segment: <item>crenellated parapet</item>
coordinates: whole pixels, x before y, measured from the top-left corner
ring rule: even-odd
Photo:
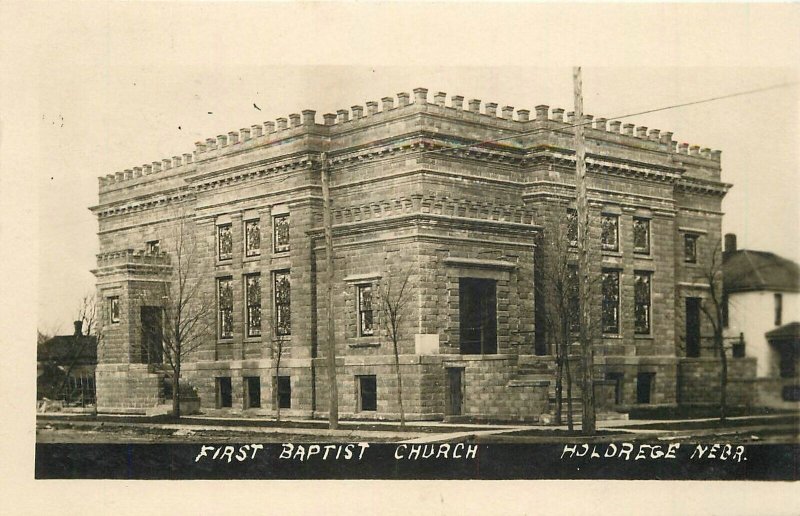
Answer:
[[[97,268],[91,271],[96,277],[108,279],[129,279],[133,277],[154,276],[160,276],[168,274],[171,269],[171,261],[169,255],[165,252],[151,252],[131,248],[104,252],[97,255]]]
[[[449,95],[444,92],[434,93],[430,102],[427,88],[414,88],[411,94],[404,92],[344,108],[322,115],[322,123],[317,124],[316,111],[308,109],[269,121],[225,133],[196,142],[194,151],[113,173],[99,178],[100,193],[145,177],[159,178],[165,174],[194,167],[200,162],[228,154],[233,154],[256,147],[271,145],[290,138],[312,135],[323,140],[331,138],[343,131],[385,121],[395,115],[400,116],[405,113],[424,112],[433,116],[452,117],[489,126],[503,131],[516,130],[522,135],[532,135],[548,131],[567,131],[579,123],[586,127],[588,138],[603,139],[605,135],[617,142],[633,146],[652,146],[662,151],[689,157],[688,160],[720,162],[721,151],[684,143],[677,144],[672,132],[586,114],[581,121],[576,120],[574,113],[542,104],[535,106],[533,110],[506,105],[501,107],[498,103],[472,98],[467,100],[461,95]]]

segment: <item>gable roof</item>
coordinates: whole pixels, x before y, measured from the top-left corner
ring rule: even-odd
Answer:
[[[80,363],[97,363],[97,344],[96,337],[92,336],[82,336],[66,335],[64,336],[56,336],[37,346],[37,361],[49,361],[60,362],[76,359]]]
[[[724,289],[726,293],[763,290],[789,292],[800,292],[800,268],[797,263],[769,252],[746,250],[738,250],[724,253],[722,271],[723,269]]]
[[[767,340],[772,341],[792,340],[796,341],[800,340],[800,322],[792,322],[774,329],[766,333]]]

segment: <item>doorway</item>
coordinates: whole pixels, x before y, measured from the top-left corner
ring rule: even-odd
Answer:
[[[686,327],[686,357],[700,357],[700,308],[701,298],[691,297],[687,297],[685,301]]]
[[[447,407],[446,415],[453,416],[459,416],[464,414],[464,395],[463,391],[464,387],[464,368],[447,368],[448,386],[446,403]]]
[[[140,317],[142,331],[141,352],[141,363],[148,364],[159,364],[163,363],[163,311],[161,307],[155,306],[141,306]]]

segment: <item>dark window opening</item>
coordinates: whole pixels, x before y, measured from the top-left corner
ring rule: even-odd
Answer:
[[[142,306],[140,310],[140,317],[142,333],[141,336],[141,363],[146,364],[159,364],[163,363],[163,311],[161,307],[153,306]]]
[[[492,280],[468,278],[459,278],[460,350],[462,354],[497,354],[496,294],[496,281]]]
[[[223,408],[232,407],[232,385],[230,377],[216,377],[216,404],[217,408]]]
[[[376,376],[372,375],[367,376],[357,376],[358,384],[358,411],[377,411],[377,387]]]
[[[284,252],[288,252],[290,248],[289,217],[288,213],[283,215],[278,215],[273,217],[273,248],[275,253]]]
[[[619,334],[619,309],[620,301],[619,296],[620,274],[618,270],[604,270],[602,273],[602,329],[603,333],[612,334]]]
[[[637,403],[642,404],[647,404],[651,403],[651,397],[654,381],[655,373],[651,373],[637,373]]]
[[[775,293],[774,296],[774,325],[779,327],[782,323],[782,318],[783,298],[781,293]]]
[[[698,235],[694,234],[684,234],[684,263],[697,263],[697,245]]]
[[[247,337],[257,337],[261,335],[261,295],[260,274],[252,274],[245,276],[246,317]]]
[[[260,255],[261,236],[260,229],[260,222],[257,218],[256,220],[245,221],[245,255],[248,257],[256,256]]]
[[[601,245],[603,250],[610,251],[619,251],[619,217],[616,215],[603,214],[601,218]]]
[[[244,408],[261,408],[261,388],[260,377],[244,377]]]
[[[618,372],[610,372],[606,374],[606,380],[614,382],[614,402],[617,406],[623,403],[623,393],[624,377],[624,373]]]
[[[633,220],[633,235],[634,253],[648,255],[650,254],[650,219],[635,217]]]
[[[700,357],[700,308],[701,298],[689,297],[685,301],[686,335],[686,357]]]
[[[291,408],[291,378],[288,376],[279,376],[277,381],[278,401],[279,407],[288,409]]]
[[[650,334],[651,328],[651,272],[635,272],[634,286],[635,314],[635,334]]]
[[[150,254],[158,254],[160,251],[160,241],[158,240],[154,240],[146,242],[146,252]]]
[[[357,287],[358,291],[358,311],[359,333],[360,336],[371,336],[374,334],[373,321],[373,300],[372,285],[361,285]]]
[[[233,251],[231,224],[219,225],[217,229],[218,251],[218,260],[228,260],[232,258],[232,249]]]
[[[798,344],[792,345],[788,343],[779,348],[779,369],[781,378],[796,378],[798,375]]]

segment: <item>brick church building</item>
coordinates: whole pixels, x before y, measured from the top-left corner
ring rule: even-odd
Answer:
[[[333,300],[340,416],[397,419],[399,411],[392,339],[388,337],[385,299],[407,279],[407,296],[398,330],[403,403],[408,419],[440,419],[450,416],[537,421],[553,411],[555,362],[552,341],[544,325],[550,307],[537,294],[547,253],[541,243],[556,234],[555,227],[571,219],[575,201],[574,116],[540,105],[532,111],[436,93],[421,88],[325,115],[321,124],[311,110],[197,142],[194,151],[99,178],[99,204],[92,209],[99,221],[100,251],[96,271],[98,293],[106,307],[96,375],[98,411],[143,413],[166,403],[170,395],[160,343],[164,333],[163,281],[180,266],[175,256],[177,234],[193,241],[191,261],[199,295],[195,301],[210,306],[201,327],[208,328],[183,363],[182,381],[197,392],[202,412],[271,415],[278,403],[286,416],[323,418],[328,408],[326,266],[321,169],[329,166],[334,258]],[[718,361],[708,349],[710,330],[699,309],[710,288],[700,279],[721,238],[722,199],[730,185],[720,182],[720,152],[675,142],[672,133],[585,116],[594,277],[598,278],[594,374],[599,404],[607,410],[625,411],[635,406],[713,403]],[[729,398],[746,405],[756,364],[751,358],[731,362]],[[276,382],[277,349],[283,351]]]

